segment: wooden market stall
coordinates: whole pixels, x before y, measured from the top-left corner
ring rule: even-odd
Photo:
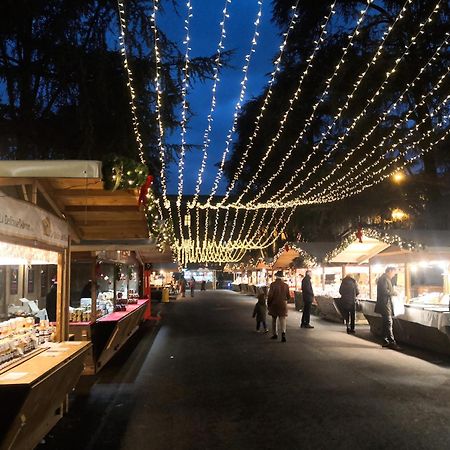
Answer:
[[[393,266],[397,268],[397,275],[394,281],[396,293],[395,302],[400,307],[394,320],[394,332],[396,340],[441,353],[450,354],[450,316],[449,307],[450,285],[450,231],[436,230],[396,230],[388,234],[391,238],[391,245],[383,251],[370,259],[371,277],[371,300],[363,301],[363,312],[369,323],[372,332],[377,335],[381,335],[381,317],[374,312],[376,296],[376,280],[384,271],[387,266]]]
[[[360,294],[359,299],[371,299],[370,276],[370,267],[368,263],[370,258],[387,248],[390,245],[385,241],[390,239],[370,228],[363,231],[351,232],[344,236],[340,242],[330,251],[324,256],[322,268],[321,287],[317,289],[316,298],[320,314],[325,319],[342,323],[342,317],[336,306],[336,300],[340,298],[339,289],[342,280],[348,273],[356,280]],[[367,323],[361,313],[356,313],[356,319],[358,323]],[[314,268],[313,273],[318,270]]]
[[[0,162],[0,169],[0,257],[0,402],[2,406],[0,416],[0,448],[34,448],[62,416],[67,406],[66,396],[76,384],[83,369],[85,357],[91,346],[89,342],[68,341],[68,321],[70,268],[69,263],[71,229],[66,219],[55,207],[54,200],[36,177],[29,178],[33,173],[33,165],[16,162]]]
[[[92,373],[100,369],[124,344],[137,329],[145,314],[150,317],[150,298],[143,298],[143,292],[150,294],[149,284],[145,284],[145,263],[150,261],[142,256],[152,257],[158,253],[155,242],[149,238],[148,224],[145,212],[139,201],[140,193],[139,188],[106,190],[103,183],[102,164],[97,161],[36,161],[28,162],[8,161],[1,167],[10,177],[14,177],[17,186],[27,182],[22,176],[32,177],[31,185],[36,187],[40,199],[69,225],[71,240],[66,257],[67,265],[72,268],[72,276],[68,276],[66,297],[72,301],[72,305],[66,304],[71,313],[65,316],[65,329],[77,339],[92,343],[88,353],[85,373]],[[104,290],[100,298],[98,287],[100,274],[111,277],[113,281],[112,289]],[[90,279],[90,292],[81,294]],[[134,258],[130,264],[130,254]],[[123,259],[124,253],[128,259]]]

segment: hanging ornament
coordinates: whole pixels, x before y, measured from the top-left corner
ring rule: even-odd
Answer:
[[[138,204],[139,206],[143,204],[146,200],[148,192],[149,189],[152,184],[154,179],[152,175],[148,175],[144,184],[141,186],[139,195]]]
[[[362,226],[360,223],[358,226],[358,228],[356,232],[356,236],[358,240],[359,244],[360,243],[364,242],[362,240],[363,235]]]

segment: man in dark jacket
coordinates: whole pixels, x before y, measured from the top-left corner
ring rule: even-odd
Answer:
[[[348,334],[355,334],[355,308],[356,298],[359,294],[358,286],[357,285],[356,280],[349,275],[346,275],[343,279],[340,286],[339,291],[341,298],[336,301],[337,306],[343,317],[346,325]]]
[[[307,269],[305,276],[302,281],[302,293],[304,306],[303,307],[303,311],[300,328],[308,328],[310,329],[314,328],[310,323],[310,314],[312,302],[314,301],[314,294],[311,281],[311,271]]]
[[[398,348],[393,335],[393,313],[392,296],[395,294],[391,279],[395,276],[397,271],[395,267],[387,267],[384,274],[377,280],[377,299],[375,307],[375,312],[380,314],[382,316],[383,336],[383,347],[387,347],[395,349]]]
[[[277,339],[278,335],[277,328],[277,317],[282,333],[282,342],[286,342],[286,328],[287,306],[287,302],[290,298],[289,291],[289,286],[282,280],[283,276],[283,271],[279,271],[275,274],[276,280],[271,283],[268,294],[268,307],[269,313],[272,317],[272,328],[273,334],[271,339]]]

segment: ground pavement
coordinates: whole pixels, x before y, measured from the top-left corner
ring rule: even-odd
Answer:
[[[287,343],[269,340],[270,334],[256,333],[251,315],[256,299],[228,291],[197,292],[196,296],[161,305],[162,320],[158,326],[143,329],[116,358],[95,377],[83,379],[69,411],[40,446],[39,450],[72,449],[237,450],[264,449],[268,450],[317,449],[450,449],[450,361],[442,357],[409,349],[399,352],[382,348],[366,328],[357,330],[357,336],[346,335],[344,326],[313,318],[314,330],[298,328],[300,316],[289,304]]]

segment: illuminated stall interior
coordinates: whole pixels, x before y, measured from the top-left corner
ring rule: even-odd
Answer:
[[[450,255],[450,232],[439,230],[420,231],[398,230],[398,245],[393,245],[370,260],[371,265],[373,298],[376,298],[376,279],[388,265],[396,267],[398,272],[394,280],[396,287],[397,296],[403,299],[405,303],[414,306],[434,306],[448,308],[449,304],[450,285],[449,281]],[[408,247],[401,245],[408,242]]]

